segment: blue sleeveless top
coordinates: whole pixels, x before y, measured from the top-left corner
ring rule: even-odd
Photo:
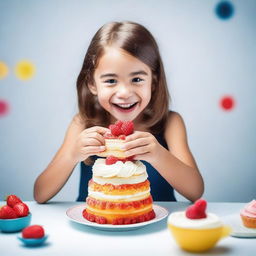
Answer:
[[[147,171],[148,175],[148,179],[150,182],[151,194],[153,198],[154,201],[176,201],[175,195],[174,194],[174,190],[170,184],[158,173],[158,171],[145,161],[142,161],[146,166]],[[92,177],[92,166],[87,165],[82,162],[81,163],[81,171],[80,178],[79,195],[76,201],[83,201],[83,203],[88,195],[88,183],[89,181]],[[167,149],[168,149],[168,147],[164,138],[162,134],[160,134],[155,136],[158,141],[161,145]],[[97,156],[93,156],[93,160],[97,160]]]

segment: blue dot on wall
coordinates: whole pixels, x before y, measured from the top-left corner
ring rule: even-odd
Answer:
[[[232,4],[228,1],[222,1],[218,3],[216,7],[215,11],[217,15],[220,19],[224,19],[224,20],[228,19],[232,17],[234,13],[234,8]]]

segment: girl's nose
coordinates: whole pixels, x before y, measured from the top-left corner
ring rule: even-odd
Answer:
[[[129,85],[121,84],[123,85],[119,85],[116,92],[116,95],[121,98],[126,98],[130,97],[131,93],[131,89]]]

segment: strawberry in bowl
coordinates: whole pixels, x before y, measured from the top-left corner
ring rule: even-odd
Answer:
[[[3,232],[15,232],[19,231],[23,229],[30,224],[31,220],[31,213],[29,212],[29,208],[20,198],[15,195],[9,195],[6,200],[7,204],[1,207],[0,208],[0,230]]]
[[[45,242],[48,237],[48,235],[45,235],[45,231],[43,227],[40,225],[32,225],[23,229],[21,234],[22,236],[17,238],[27,246],[36,246],[40,245]]]

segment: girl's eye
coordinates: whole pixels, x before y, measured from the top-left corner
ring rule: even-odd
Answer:
[[[115,79],[111,79],[104,81],[104,83],[113,84],[117,82]]]
[[[132,82],[137,83],[142,82],[140,81],[144,81],[144,80],[138,77],[135,78],[134,79],[133,77]]]

